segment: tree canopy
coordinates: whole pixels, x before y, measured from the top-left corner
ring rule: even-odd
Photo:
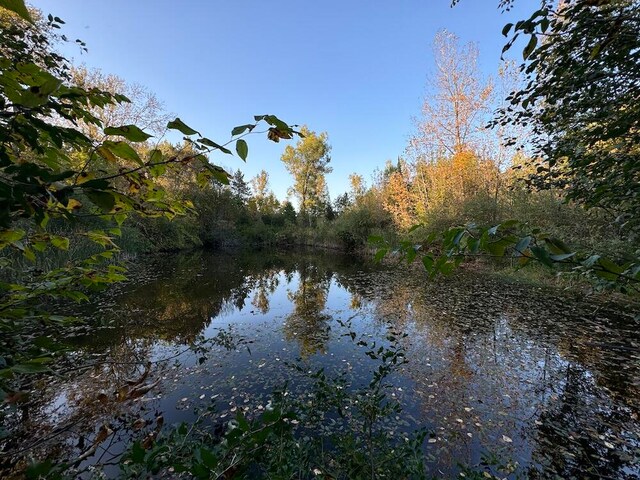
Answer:
[[[505,26],[503,33],[510,37],[503,51],[510,49],[518,38],[527,37],[522,68],[527,77],[526,86],[508,96],[509,104],[498,112],[496,123],[532,125],[534,154],[540,158],[537,174],[531,178],[532,185],[540,187],[556,186],[566,190],[568,198],[576,200],[588,207],[601,207],[610,211],[620,226],[637,235],[640,222],[637,214],[640,210],[640,10],[636,0],[601,0],[593,1],[571,0],[556,2],[544,0],[530,18]],[[515,1],[501,2],[506,9]]]
[[[54,233],[47,228],[52,220],[61,220],[73,224],[81,219],[94,218],[101,223],[81,235],[100,249],[83,260],[70,261],[66,266],[46,271],[32,270],[17,283],[0,283],[0,329],[3,333],[0,348],[2,363],[0,379],[11,379],[21,374],[46,370],[52,349],[50,344],[37,345],[32,332],[24,332],[38,322],[49,324],[69,320],[46,310],[46,304],[53,298],[87,299],[86,292],[124,278],[122,266],[110,262],[119,248],[114,240],[122,233],[121,227],[127,216],[173,218],[193,210],[192,200],[167,194],[165,179],[184,171],[189,171],[187,178],[203,187],[216,183],[229,184],[229,174],[221,167],[210,163],[208,155],[215,151],[232,156],[232,147],[244,161],[249,153],[245,138],[260,124],[265,125],[268,138],[274,141],[291,138],[298,132],[273,115],[258,115],[249,123],[233,128],[229,139],[218,143],[204,136],[179,118],[167,122],[165,128],[184,134],[184,149],[179,151],[152,143],[153,135],[143,130],[150,125],[107,123],[132,120],[123,106],[131,103],[128,97],[110,88],[114,82],[87,81],[86,75],[78,76],[66,59],[54,51],[53,42],[67,40],[52,34],[65,22],[50,15],[47,20],[33,21],[21,2],[1,2],[0,7],[0,174],[0,250],[7,249],[0,260],[4,269],[15,269],[20,256],[33,263],[39,255],[55,250],[68,250],[74,238]],[[0,382],[0,393],[5,393],[5,384]]]
[[[287,146],[281,158],[287,169],[294,179],[294,184],[290,191],[298,200],[300,216],[307,221],[310,213],[321,210],[326,203],[327,189],[325,175],[332,170],[328,165],[330,161],[330,147],[328,143],[328,137],[326,133],[316,134],[304,126],[301,130],[302,138],[294,146]]]

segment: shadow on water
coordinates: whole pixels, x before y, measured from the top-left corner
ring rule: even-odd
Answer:
[[[370,364],[362,350],[345,332],[340,322],[349,321],[358,334],[381,339],[389,324],[410,334],[404,339],[408,362],[394,378],[393,396],[403,404],[406,430],[425,426],[429,433],[424,452],[433,471],[457,476],[459,463],[511,462],[519,474],[535,478],[640,478],[640,332],[637,320],[621,308],[558,297],[543,290],[491,281],[469,272],[430,283],[419,273],[396,267],[384,268],[360,262],[356,258],[324,253],[269,253],[225,255],[202,251],[176,255],[164,255],[146,259],[132,268],[129,282],[99,297],[76,313],[90,318],[96,330],[68,339],[73,346],[63,378],[43,380],[38,395],[16,411],[5,411],[5,422],[12,434],[3,445],[5,466],[28,454],[74,459],[79,463],[104,465],[106,474],[116,475],[118,458],[127,440],[167,424],[195,420],[201,402],[213,402],[220,422],[238,410],[248,412],[263,409],[272,390],[289,383],[293,395],[305,396],[304,380],[285,366],[287,362],[297,361],[334,372],[348,371],[353,385],[368,377]],[[100,438],[99,449],[81,457]]]

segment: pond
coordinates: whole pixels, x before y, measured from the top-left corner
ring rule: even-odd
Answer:
[[[420,270],[396,265],[383,266],[336,253],[303,252],[223,254],[199,251],[143,258],[130,267],[130,281],[96,297],[76,313],[91,318],[91,334],[78,327],[71,344],[66,376],[41,382],[38,396],[7,416],[12,437],[4,446],[5,460],[16,461],[22,451],[37,457],[75,458],[80,466],[99,465],[108,477],[119,475],[118,461],[127,441],[156,428],[194,421],[206,404],[220,425],[240,411],[249,415],[269,407],[273,390],[279,389],[298,397],[308,395],[309,373],[322,369],[329,376],[341,376],[345,389],[355,389],[370,382],[376,363],[367,352],[372,345],[389,345],[389,332],[405,333],[395,339],[406,360],[387,379],[391,384],[384,392],[404,408],[388,423],[389,435],[401,436],[420,428],[427,433],[422,450],[431,474],[454,478],[464,465],[479,466],[502,463],[508,477],[640,479],[640,331],[637,318],[623,307],[573,298],[535,287],[502,282],[468,269],[446,279],[428,280]]]

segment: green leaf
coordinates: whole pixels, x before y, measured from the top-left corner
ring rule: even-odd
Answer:
[[[115,198],[113,194],[109,192],[105,191],[95,190],[87,190],[85,193],[89,199],[105,213],[109,212],[114,208],[115,204]]]
[[[422,262],[424,266],[427,273],[431,274],[434,262],[432,256],[428,255],[424,255],[422,258]]]
[[[265,121],[271,125],[272,125],[282,132],[287,132],[291,129],[290,128],[288,124],[284,122],[274,115],[266,115],[264,118]]]
[[[102,146],[110,152],[121,158],[133,161],[142,167],[144,164],[138,154],[129,144],[124,141],[115,142],[111,141],[105,141]]]
[[[158,163],[162,161],[163,160],[163,156],[162,152],[158,149],[154,149],[149,152],[149,162],[152,163]]]
[[[571,253],[571,249],[562,241],[556,238],[545,238],[545,242],[548,247],[550,252],[554,254],[562,254]]]
[[[122,226],[122,224],[126,218],[126,215],[122,213],[114,215],[114,220],[117,222],[118,226]]]
[[[518,220],[514,219],[511,219],[501,223],[500,226],[502,230],[510,229],[522,223]]]
[[[534,50],[537,45],[537,36],[534,34],[532,34],[529,41],[525,47],[523,51],[523,59],[525,60],[532,54]]]
[[[615,274],[619,274],[623,273],[624,269],[624,268],[620,266],[605,258],[599,258],[597,263],[607,271]]]
[[[35,254],[30,248],[26,247],[25,247],[23,251],[23,254],[25,258],[32,262],[35,262],[36,259]]]
[[[618,275],[609,271],[597,270],[596,272],[595,270],[595,275],[599,277],[609,281],[614,282],[618,279]]]
[[[13,12],[28,22],[33,23],[33,21],[29,12],[25,5],[24,1],[20,0],[0,0],[0,7],[4,8]]]
[[[384,257],[387,254],[388,250],[387,248],[382,248],[378,249],[375,255],[374,260],[376,262],[380,262]]]
[[[593,267],[600,259],[601,257],[598,255],[592,255],[582,262],[582,265],[589,268]]]
[[[166,172],[167,168],[168,167],[164,164],[157,164],[159,165],[154,165],[149,167],[149,172],[153,178],[161,176]]]
[[[240,157],[245,162],[248,154],[248,146],[245,140],[241,139],[239,139],[236,143],[236,151]]]
[[[500,257],[504,256],[506,248],[509,244],[509,243],[503,240],[497,240],[499,241],[491,242],[487,243],[486,248],[491,255],[495,256]]]
[[[526,236],[521,239],[518,242],[515,247],[515,252],[514,252],[516,256],[522,256],[529,246],[531,242],[532,238],[531,236]]]
[[[104,146],[101,146],[96,149],[96,153],[100,155],[100,156],[113,163],[117,162],[117,158],[109,149]]]
[[[116,135],[125,137],[128,140],[134,142],[143,142],[152,137],[152,135],[146,133],[138,127],[134,125],[126,125],[118,127],[108,127],[103,130],[106,135]]]
[[[175,120],[168,122],[167,127],[168,129],[177,130],[186,135],[190,135],[199,134],[198,132],[187,125],[179,118],[176,118]]]
[[[549,255],[547,250],[541,247],[537,246],[532,246],[530,249],[533,254],[534,254],[535,258],[543,264],[549,267],[553,267],[553,262]]]
[[[236,420],[238,421],[239,427],[242,431],[246,432],[250,430],[250,426],[245,417],[239,410],[236,416]]]
[[[199,450],[199,455],[202,462],[205,466],[212,470],[214,470],[219,465],[218,458],[214,454],[214,453],[209,450],[205,448],[201,447]]]
[[[508,23],[503,27],[502,31],[502,35],[506,37],[513,26],[513,23]]]
[[[42,363],[38,362],[31,361],[15,365],[10,369],[16,373],[30,374],[46,372],[50,370],[47,366]]]
[[[69,246],[69,239],[65,237],[53,235],[51,237],[51,242],[53,246],[59,249],[64,250],[68,250]]]
[[[215,148],[221,151],[226,154],[232,154],[232,152],[228,149],[221,145],[205,137],[204,137],[197,140],[198,142],[213,148]]]
[[[133,443],[131,448],[129,457],[134,464],[140,464],[144,462],[145,456],[146,454],[144,449],[141,445],[139,441]]]
[[[452,244],[456,246],[458,246],[459,245],[461,240],[465,233],[465,229],[461,229],[455,236],[452,241]]]
[[[11,244],[22,239],[25,234],[25,230],[2,230],[0,233],[0,249],[7,245]]]
[[[221,167],[209,164],[207,167],[210,172],[215,179],[224,184],[227,185],[229,184],[229,174]]]
[[[253,124],[247,124],[245,125],[237,126],[233,128],[232,132],[232,136],[239,135],[243,133],[248,130],[250,131],[253,130],[254,126]]]
[[[479,238],[475,238],[469,237],[468,241],[467,242],[467,246],[470,252],[470,253],[474,254],[478,253],[480,245],[480,240]]]

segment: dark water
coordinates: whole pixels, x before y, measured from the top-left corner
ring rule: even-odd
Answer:
[[[74,459],[91,444],[97,435],[109,433],[98,449],[82,465],[97,464],[114,476],[124,441],[139,434],[140,419],[152,420],[162,414],[165,424],[193,421],[202,402],[214,403],[220,419],[232,418],[236,411],[260,411],[268,404],[270,392],[288,382],[293,395],[305,395],[288,363],[296,361],[312,370],[323,366],[329,372],[346,372],[352,386],[369,380],[372,363],[348,333],[355,330],[359,338],[383,339],[390,325],[409,334],[402,342],[409,362],[392,379],[395,388],[389,393],[404,406],[397,435],[421,426],[431,433],[424,452],[435,475],[457,476],[459,463],[474,465],[489,457],[511,463],[517,475],[534,478],[640,478],[640,324],[626,308],[566,298],[541,289],[502,283],[470,271],[436,282],[402,268],[373,266],[350,257],[327,253],[226,255],[197,252],[148,258],[131,268],[131,282],[99,297],[79,313],[92,316],[94,324],[103,327],[89,336],[77,332],[66,378],[42,381],[39,397],[11,415],[15,441],[4,448]],[[132,399],[127,382],[142,376],[148,370],[144,385],[160,382],[144,394]],[[83,368],[88,357],[97,366]],[[214,348],[207,340],[216,338]]]

